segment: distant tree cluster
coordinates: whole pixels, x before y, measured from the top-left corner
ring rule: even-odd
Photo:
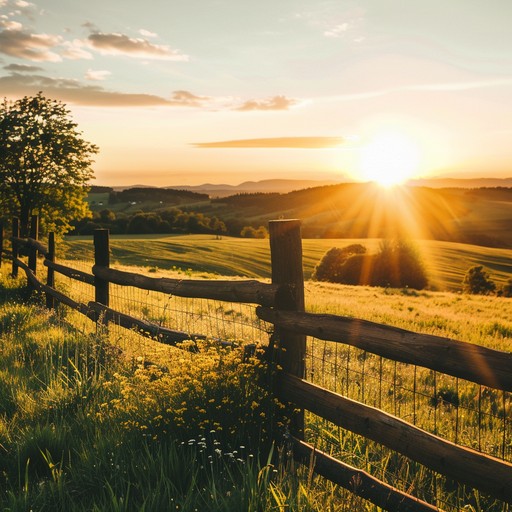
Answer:
[[[75,223],[72,234],[91,235],[96,228],[108,228],[114,234],[154,234],[187,233],[203,233],[222,234],[226,233],[226,225],[216,217],[208,217],[201,213],[191,212],[186,212],[178,208],[169,208],[153,212],[137,211],[132,214],[116,213],[110,209],[106,209],[93,213],[92,217],[87,217]]]
[[[501,288],[498,288],[495,282],[490,277],[488,273],[481,264],[470,268],[468,270],[464,276],[462,283],[462,289],[464,293],[482,295],[488,295],[496,293],[496,295],[509,298],[512,297],[512,278],[509,278]]]
[[[192,191],[150,187],[134,187],[119,191],[109,190],[109,204],[115,204],[121,202],[130,202],[159,201],[167,203],[177,204],[194,201],[208,201],[210,197],[206,194],[193,192]]]
[[[244,238],[250,238],[263,239],[268,238],[268,231],[266,227],[261,225],[257,228],[250,226],[244,226],[240,232],[240,236]]]
[[[428,283],[428,279],[425,267],[417,249],[411,242],[404,240],[398,240],[392,241],[384,240],[376,254],[368,254],[365,246],[358,244],[353,244],[343,248],[331,248],[323,257],[314,270],[313,279],[338,283],[354,285],[366,285],[399,288],[407,287],[415,289],[424,289]]]

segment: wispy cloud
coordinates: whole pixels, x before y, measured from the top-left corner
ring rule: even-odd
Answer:
[[[278,138],[270,138],[248,139],[235,140],[212,142],[192,143],[195,147],[202,148],[283,148],[306,149],[321,149],[338,147],[345,142],[343,138],[339,137],[280,137]]]
[[[188,91],[182,90],[177,90],[179,91],[174,91],[171,99],[169,103],[175,106],[198,107],[202,106],[212,98],[205,96],[199,96],[192,93]]]
[[[84,77],[86,80],[93,81],[102,81],[106,79],[107,77],[111,75],[111,72],[107,70],[95,70],[89,69],[86,73]]]
[[[86,48],[86,43],[79,39],[74,39],[71,41],[67,41],[63,42],[64,49],[62,52],[62,56],[70,60],[81,60],[83,59],[88,60],[92,60],[93,56]]]
[[[342,36],[344,32],[348,31],[349,25],[349,24],[345,22],[337,25],[324,31],[324,36],[331,38],[338,38]]]
[[[88,41],[91,47],[103,54],[108,55],[123,55],[132,57],[180,61],[186,61],[190,58],[178,50],[174,50],[166,45],[159,45],[151,43],[146,39],[138,38],[132,38],[126,35],[118,33],[109,33],[93,32],[88,37]]]
[[[172,101],[152,94],[135,94],[110,91],[96,85],[84,85],[77,80],[60,78],[51,78],[40,75],[29,75],[13,74],[5,77],[0,77],[0,89],[5,97],[19,97],[25,95],[33,95],[40,91],[49,97],[57,98],[67,103],[84,106],[124,107],[172,106]]]
[[[38,66],[29,65],[12,63],[8,65],[4,66],[4,69],[8,71],[16,72],[21,73],[32,73],[43,70],[43,68]]]
[[[141,29],[137,32],[144,37],[150,38],[154,38],[158,36],[159,35],[155,33],[145,29]]]
[[[291,99],[286,97],[282,95],[278,95],[271,98],[260,100],[249,100],[245,102],[240,106],[235,108],[235,110],[242,111],[247,111],[262,110],[266,111],[271,110],[286,110],[297,103],[297,100]]]
[[[142,93],[126,93],[109,90],[102,86],[82,83],[81,81],[73,79],[48,77],[40,74],[24,74],[37,66],[16,65],[12,64],[4,67],[13,72],[10,76],[0,77],[0,89],[3,95],[11,97],[19,97],[25,95],[33,95],[40,91],[50,97],[54,97],[71,104],[83,106],[122,107],[177,107],[208,108],[210,102],[215,102],[214,98],[197,95],[185,90],[174,91],[169,99],[157,95]],[[98,82],[104,80],[110,75],[110,71],[89,69],[84,76],[85,80]]]
[[[4,28],[0,32],[0,53],[13,57],[39,62],[60,62],[62,59],[60,55],[52,50],[62,42],[62,37],[48,34],[32,34],[25,30],[20,23],[7,20],[0,20],[0,27]]]
[[[482,89],[512,85],[512,77],[500,78],[484,80],[439,83],[423,84],[416,84],[372,90],[356,93],[349,93],[328,97],[322,98],[322,100],[349,101],[361,100],[379,97],[397,93],[410,92],[452,92],[476,89]]]

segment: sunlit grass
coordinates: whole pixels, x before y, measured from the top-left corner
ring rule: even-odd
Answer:
[[[270,278],[270,253],[268,240],[243,239],[227,237],[217,240],[211,235],[144,236],[124,235],[111,236],[112,258],[112,265],[128,265],[163,270],[180,270],[183,276],[189,268],[191,272],[207,275],[239,276],[257,278]],[[430,240],[417,240],[418,249],[428,270],[430,287],[436,290],[460,291],[463,277],[467,270],[474,265],[482,265],[488,269],[492,279],[501,285],[512,273],[512,250]],[[354,243],[360,243],[366,246],[370,252],[377,252],[381,239],[303,239],[303,256],[304,272],[306,279],[310,277],[316,265],[331,247],[344,247]],[[83,237],[73,237],[63,244],[56,254],[63,258],[93,261],[93,250],[92,241]]]
[[[10,300],[23,295],[18,289],[20,283],[5,279],[2,290],[9,302],[0,311],[0,328],[4,360],[0,364],[0,403],[4,413],[0,425],[0,443],[5,449],[0,461],[8,476],[5,506],[24,511],[28,504],[59,502],[62,510],[126,510],[135,503],[147,510],[158,510],[172,499],[183,510],[285,510],[377,510],[376,508],[319,478],[310,478],[307,467],[290,472],[290,462],[283,454],[269,461],[265,453],[269,446],[260,430],[280,407],[254,388],[249,366],[241,363],[241,351],[220,348],[214,342],[201,342],[199,355],[181,351],[150,341],[130,331],[112,327],[107,334],[95,331],[92,321],[63,309],[56,317],[33,306],[17,305]],[[307,377],[328,388],[387,411],[449,439],[501,457],[503,446],[503,415],[511,405],[497,394],[485,392],[479,414],[476,408],[478,387],[424,370],[393,363],[341,345],[327,344],[311,341]],[[417,331],[478,343],[501,350],[512,350],[512,326],[508,313],[510,299],[462,295],[456,293],[355,287],[314,282],[306,282],[306,306],[309,311],[353,316]],[[437,500],[449,511],[467,505],[480,512],[507,510],[482,496],[447,487],[441,477],[384,448],[308,414],[307,438],[319,447],[403,489],[431,501]],[[243,344],[254,340],[266,344],[269,333],[257,327],[253,307],[174,297],[113,287],[113,300],[118,308],[157,322]],[[92,297],[92,287],[64,279],[59,284],[71,295]],[[198,277],[192,271],[175,269],[165,271],[155,268],[149,276]],[[214,454],[217,447],[222,453],[214,472],[205,472],[204,458]],[[456,395],[462,409],[436,401],[437,392],[443,401]],[[177,477],[173,473],[181,463],[188,468]],[[83,262],[77,265],[85,271],[91,263]],[[160,500],[149,489],[158,489]],[[510,457],[508,443],[504,455]]]

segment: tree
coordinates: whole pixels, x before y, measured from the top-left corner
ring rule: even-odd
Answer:
[[[477,266],[474,266],[468,269],[463,279],[463,291],[472,294],[481,294],[486,295],[495,291],[496,287],[495,283],[490,279],[488,273],[484,270],[482,264]]]
[[[503,286],[501,290],[501,296],[509,298],[512,298],[512,278],[509,278]]]
[[[345,282],[340,275],[341,268],[350,256],[355,255],[366,254],[366,248],[360,244],[352,244],[343,248],[338,248],[334,247],[328,250],[316,266],[313,273],[312,278],[320,281],[341,282]]]
[[[256,238],[256,230],[251,226],[244,226],[241,231],[240,234],[241,237],[246,238]]]
[[[424,289],[428,283],[428,277],[419,252],[411,242],[404,240],[398,240],[394,241],[384,240],[381,244],[379,252],[375,254],[367,254],[365,247],[359,244],[352,244],[342,249],[332,248],[325,254],[313,272],[313,279],[353,285],[365,285],[389,287],[407,287],[417,289]]]
[[[98,152],[97,146],[84,140],[75,123],[70,119],[70,113],[60,101],[45,98],[40,91],[35,97],[26,96],[13,102],[8,102],[6,98],[0,106],[0,205],[5,213],[19,217],[22,236],[27,236],[30,216],[37,211],[45,228],[61,233],[68,231],[71,219],[84,217],[88,207],[84,200],[87,193],[87,185],[93,174],[91,168],[92,156]]]

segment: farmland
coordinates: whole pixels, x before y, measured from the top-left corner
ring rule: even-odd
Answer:
[[[251,385],[258,377],[258,366],[240,365],[240,352],[221,350],[211,339],[254,341],[254,308],[178,297],[139,290],[129,292],[112,285],[112,307],[161,325],[206,334],[208,338],[195,356],[149,340],[142,341],[136,333],[113,328],[106,334],[75,313],[50,314],[35,306],[13,303],[23,290],[4,275],[2,289],[7,302],[1,306],[2,339],[4,359],[1,405],[5,411],[0,441],[5,450],[2,460],[8,491],[5,507],[23,511],[29,502],[44,507],[56,500],[64,510],[84,510],[93,505],[104,510],[123,509],[119,503],[155,511],[173,500],[181,510],[270,510],[285,506],[298,510],[378,510],[322,479],[307,477],[308,468],[291,472],[287,457],[269,457],[269,433],[280,429],[280,406],[266,390]],[[306,374],[312,382],[405,419],[426,430],[443,435],[446,439],[511,460],[511,426],[503,414],[510,406],[508,393],[481,393],[483,388],[423,369],[394,363],[355,348],[337,346],[313,339],[308,344]],[[431,288],[423,291],[340,285],[307,280],[305,286],[307,311],[360,318],[423,333],[458,339],[508,352],[512,351],[512,324],[509,319],[510,298],[462,295],[458,290],[466,268],[476,264],[486,265],[495,281],[502,282],[510,276],[511,251],[429,240],[416,242],[433,277]],[[257,277],[267,280],[270,272],[268,241],[199,235],[111,237],[112,266],[150,275],[186,278]],[[308,413],[306,438],[316,446],[359,467],[366,467],[403,491],[413,487],[417,495],[450,511],[467,505],[478,511],[502,511],[504,505],[469,489],[445,487],[436,474],[362,437],[352,435]],[[85,270],[91,267],[93,256],[91,239],[73,237],[58,245],[58,260]],[[358,242],[376,250],[381,240],[307,240],[303,240],[305,275],[309,277],[315,264],[329,247]],[[62,277],[56,286],[80,301],[86,285]],[[262,347],[267,344],[268,334],[264,328],[257,335]],[[152,478],[138,477],[142,466]],[[190,469],[178,477],[180,464]],[[16,475],[9,467],[26,468]],[[80,491],[81,481],[87,482],[86,490]],[[203,472],[212,462],[212,473]],[[14,375],[6,369],[20,368]]]
[[[190,269],[195,272],[228,276],[240,276],[266,279],[270,277],[270,260],[268,240],[241,239],[224,236],[220,240],[211,235],[176,235],[172,236],[150,235],[113,235],[111,239],[112,255],[113,261],[122,264],[166,270],[178,268],[184,271]],[[501,284],[512,275],[512,249],[490,248],[465,244],[428,240],[422,240],[417,243],[429,274],[431,288],[435,290],[460,291],[463,277],[467,269],[475,265],[482,265],[487,268],[492,279]],[[306,280],[310,277],[316,265],[330,247],[342,247],[354,243],[361,243],[373,251],[377,250],[380,240],[374,239],[304,239],[303,244],[304,273]],[[93,253],[91,237],[68,237],[62,253],[58,256],[71,259],[93,259]]]

